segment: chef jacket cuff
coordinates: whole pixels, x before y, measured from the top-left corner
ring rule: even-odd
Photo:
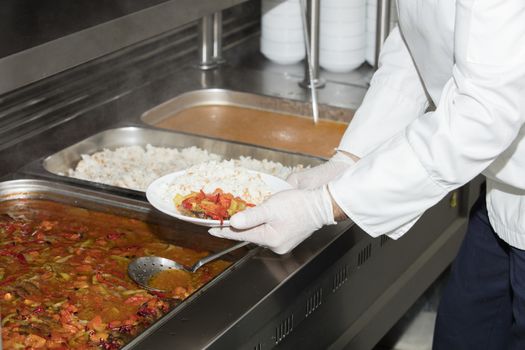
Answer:
[[[394,239],[398,238],[407,232],[427,209],[435,204],[446,195],[447,190],[433,180],[418,158],[409,143],[403,131],[395,136],[351,167],[339,178],[331,182],[328,186],[334,200],[343,212],[362,229],[370,235],[376,237],[385,234]]]

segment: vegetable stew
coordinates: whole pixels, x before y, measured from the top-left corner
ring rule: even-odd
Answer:
[[[182,214],[193,217],[216,220],[220,220],[221,224],[236,213],[244,210],[248,207],[254,207],[255,205],[247,202],[239,197],[237,197],[230,193],[226,193],[218,187],[213,193],[209,194],[204,193],[202,189],[198,192],[192,192],[185,196],[177,194],[173,200],[175,206]]]
[[[0,203],[0,305],[3,345],[4,349],[116,349],[120,348],[166,313],[175,305],[226,269],[232,263],[222,260],[207,264],[178,285],[169,280],[170,291],[165,294],[153,293],[139,288],[127,275],[127,264],[135,257],[154,255],[168,258],[189,266],[210,253],[181,247],[156,236],[154,226],[135,219],[74,207],[50,201],[30,199],[26,200],[7,201]]]

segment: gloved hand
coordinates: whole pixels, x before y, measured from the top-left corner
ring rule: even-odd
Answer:
[[[247,241],[266,247],[279,254],[287,253],[308,237],[315,231],[325,225],[335,224],[332,205],[332,200],[327,188],[325,186],[312,190],[288,190],[277,193],[259,205],[236,214],[231,217],[230,222],[231,227],[209,229],[209,233],[215,236],[234,240]]]
[[[324,185],[337,178],[348,168],[357,161],[339,150],[337,153],[325,163],[318,166],[295,173],[290,175],[286,180],[289,183],[295,188],[302,189],[313,189]]]

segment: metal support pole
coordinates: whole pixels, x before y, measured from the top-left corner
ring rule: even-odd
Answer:
[[[374,65],[376,69],[378,68],[379,56],[382,46],[388,35],[390,30],[390,24],[391,16],[390,12],[391,6],[391,0],[377,0],[377,6],[376,37],[375,50]]]
[[[213,19],[214,15],[212,13],[211,15],[207,15],[202,18],[199,25],[199,68],[203,70],[207,70],[212,69],[217,67],[217,63],[213,59],[214,50],[213,39]]]
[[[309,41],[309,45],[310,53],[305,61],[305,79],[299,84],[303,87],[309,87],[310,85],[309,73],[310,68],[308,65],[310,64],[312,70],[312,82],[316,88],[322,88],[326,83],[320,78],[319,73],[320,70],[319,65],[319,46],[320,10],[320,0],[308,0],[307,3],[306,13],[307,23],[307,28],[308,36],[304,39]]]
[[[213,14],[213,59],[217,64],[221,64],[225,62],[222,56],[222,35],[223,31],[222,24],[223,26],[222,15],[222,11],[218,11]]]

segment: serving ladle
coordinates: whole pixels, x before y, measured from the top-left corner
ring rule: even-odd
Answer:
[[[154,256],[141,257],[133,260],[128,266],[128,274],[131,279],[146,290],[163,292],[161,290],[150,287],[149,283],[152,277],[162,271],[171,270],[179,270],[194,273],[202,266],[221,257],[230,252],[245,246],[250,242],[241,242],[226,249],[201,259],[191,266],[186,266],[170,259]]]

